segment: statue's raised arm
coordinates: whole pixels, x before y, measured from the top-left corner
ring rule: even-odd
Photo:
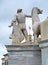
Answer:
[[[12,23],[8,26],[11,27],[13,26],[13,22],[10,22]]]
[[[27,17],[31,18],[33,16],[29,15],[25,15],[25,17]]]
[[[16,25],[16,15],[11,22],[12,23],[8,26],[10,27],[14,26],[15,23]]]

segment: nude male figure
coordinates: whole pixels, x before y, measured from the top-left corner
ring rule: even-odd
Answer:
[[[18,23],[18,31],[16,31],[17,34],[21,40],[23,39],[24,36],[25,40],[29,39],[28,38],[28,36],[25,23],[26,21],[26,17],[32,17],[28,15],[26,15],[24,14],[22,10],[23,9],[18,9],[17,12],[17,16],[16,14],[15,19],[13,19],[10,26],[9,27],[13,26],[13,28],[12,35],[15,31],[16,27],[16,23]],[[19,34],[18,32],[19,30]],[[22,38],[22,39],[21,39],[21,38]]]
[[[28,17],[32,17],[28,15],[26,15],[24,14],[22,10],[23,9],[18,9],[17,12],[16,19],[21,30],[26,40],[29,38],[27,38],[28,36],[25,23],[26,22],[25,18]]]

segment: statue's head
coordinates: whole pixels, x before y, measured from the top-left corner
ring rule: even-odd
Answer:
[[[22,9],[18,9],[17,12],[17,13],[21,13],[22,11]]]
[[[38,14],[42,14],[43,10],[42,10],[37,7],[33,7],[32,12],[32,14],[36,14],[34,13]]]

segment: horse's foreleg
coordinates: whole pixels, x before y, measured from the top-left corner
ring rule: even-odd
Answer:
[[[38,38],[37,40],[37,36],[38,35],[34,34],[34,42],[36,45]]]

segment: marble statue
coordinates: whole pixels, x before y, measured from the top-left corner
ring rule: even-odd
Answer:
[[[48,17],[46,17],[46,18],[41,24],[41,40],[47,40],[48,38]]]
[[[23,9],[18,9],[17,12],[17,14],[14,18],[11,23],[12,24],[8,26],[11,27],[13,26],[12,35],[12,43],[21,43],[19,42],[23,41],[24,37],[26,41],[28,38],[28,34],[26,28],[25,21],[26,23],[25,18],[28,17],[32,17],[28,15],[26,15],[24,14],[22,10]]]
[[[8,26],[11,27],[13,27],[11,37],[10,37],[12,40],[12,44],[20,44],[20,43],[24,38],[24,37],[21,30],[20,29],[19,25],[17,25],[16,20],[16,18],[14,18],[11,23],[12,24]]]
[[[22,10],[23,9],[18,9],[17,12],[16,19],[20,28],[21,32],[22,30],[22,34],[23,34],[25,39],[27,40],[28,38],[28,34],[26,28],[26,24],[25,26],[26,19],[24,18],[28,17],[32,17],[29,15],[25,15]]]
[[[38,9],[40,8],[34,7],[32,10],[32,14],[31,12],[32,18],[32,27],[34,34],[34,42],[37,42],[38,40],[39,35],[41,34],[40,25],[40,21],[39,14],[42,14],[43,10]]]

